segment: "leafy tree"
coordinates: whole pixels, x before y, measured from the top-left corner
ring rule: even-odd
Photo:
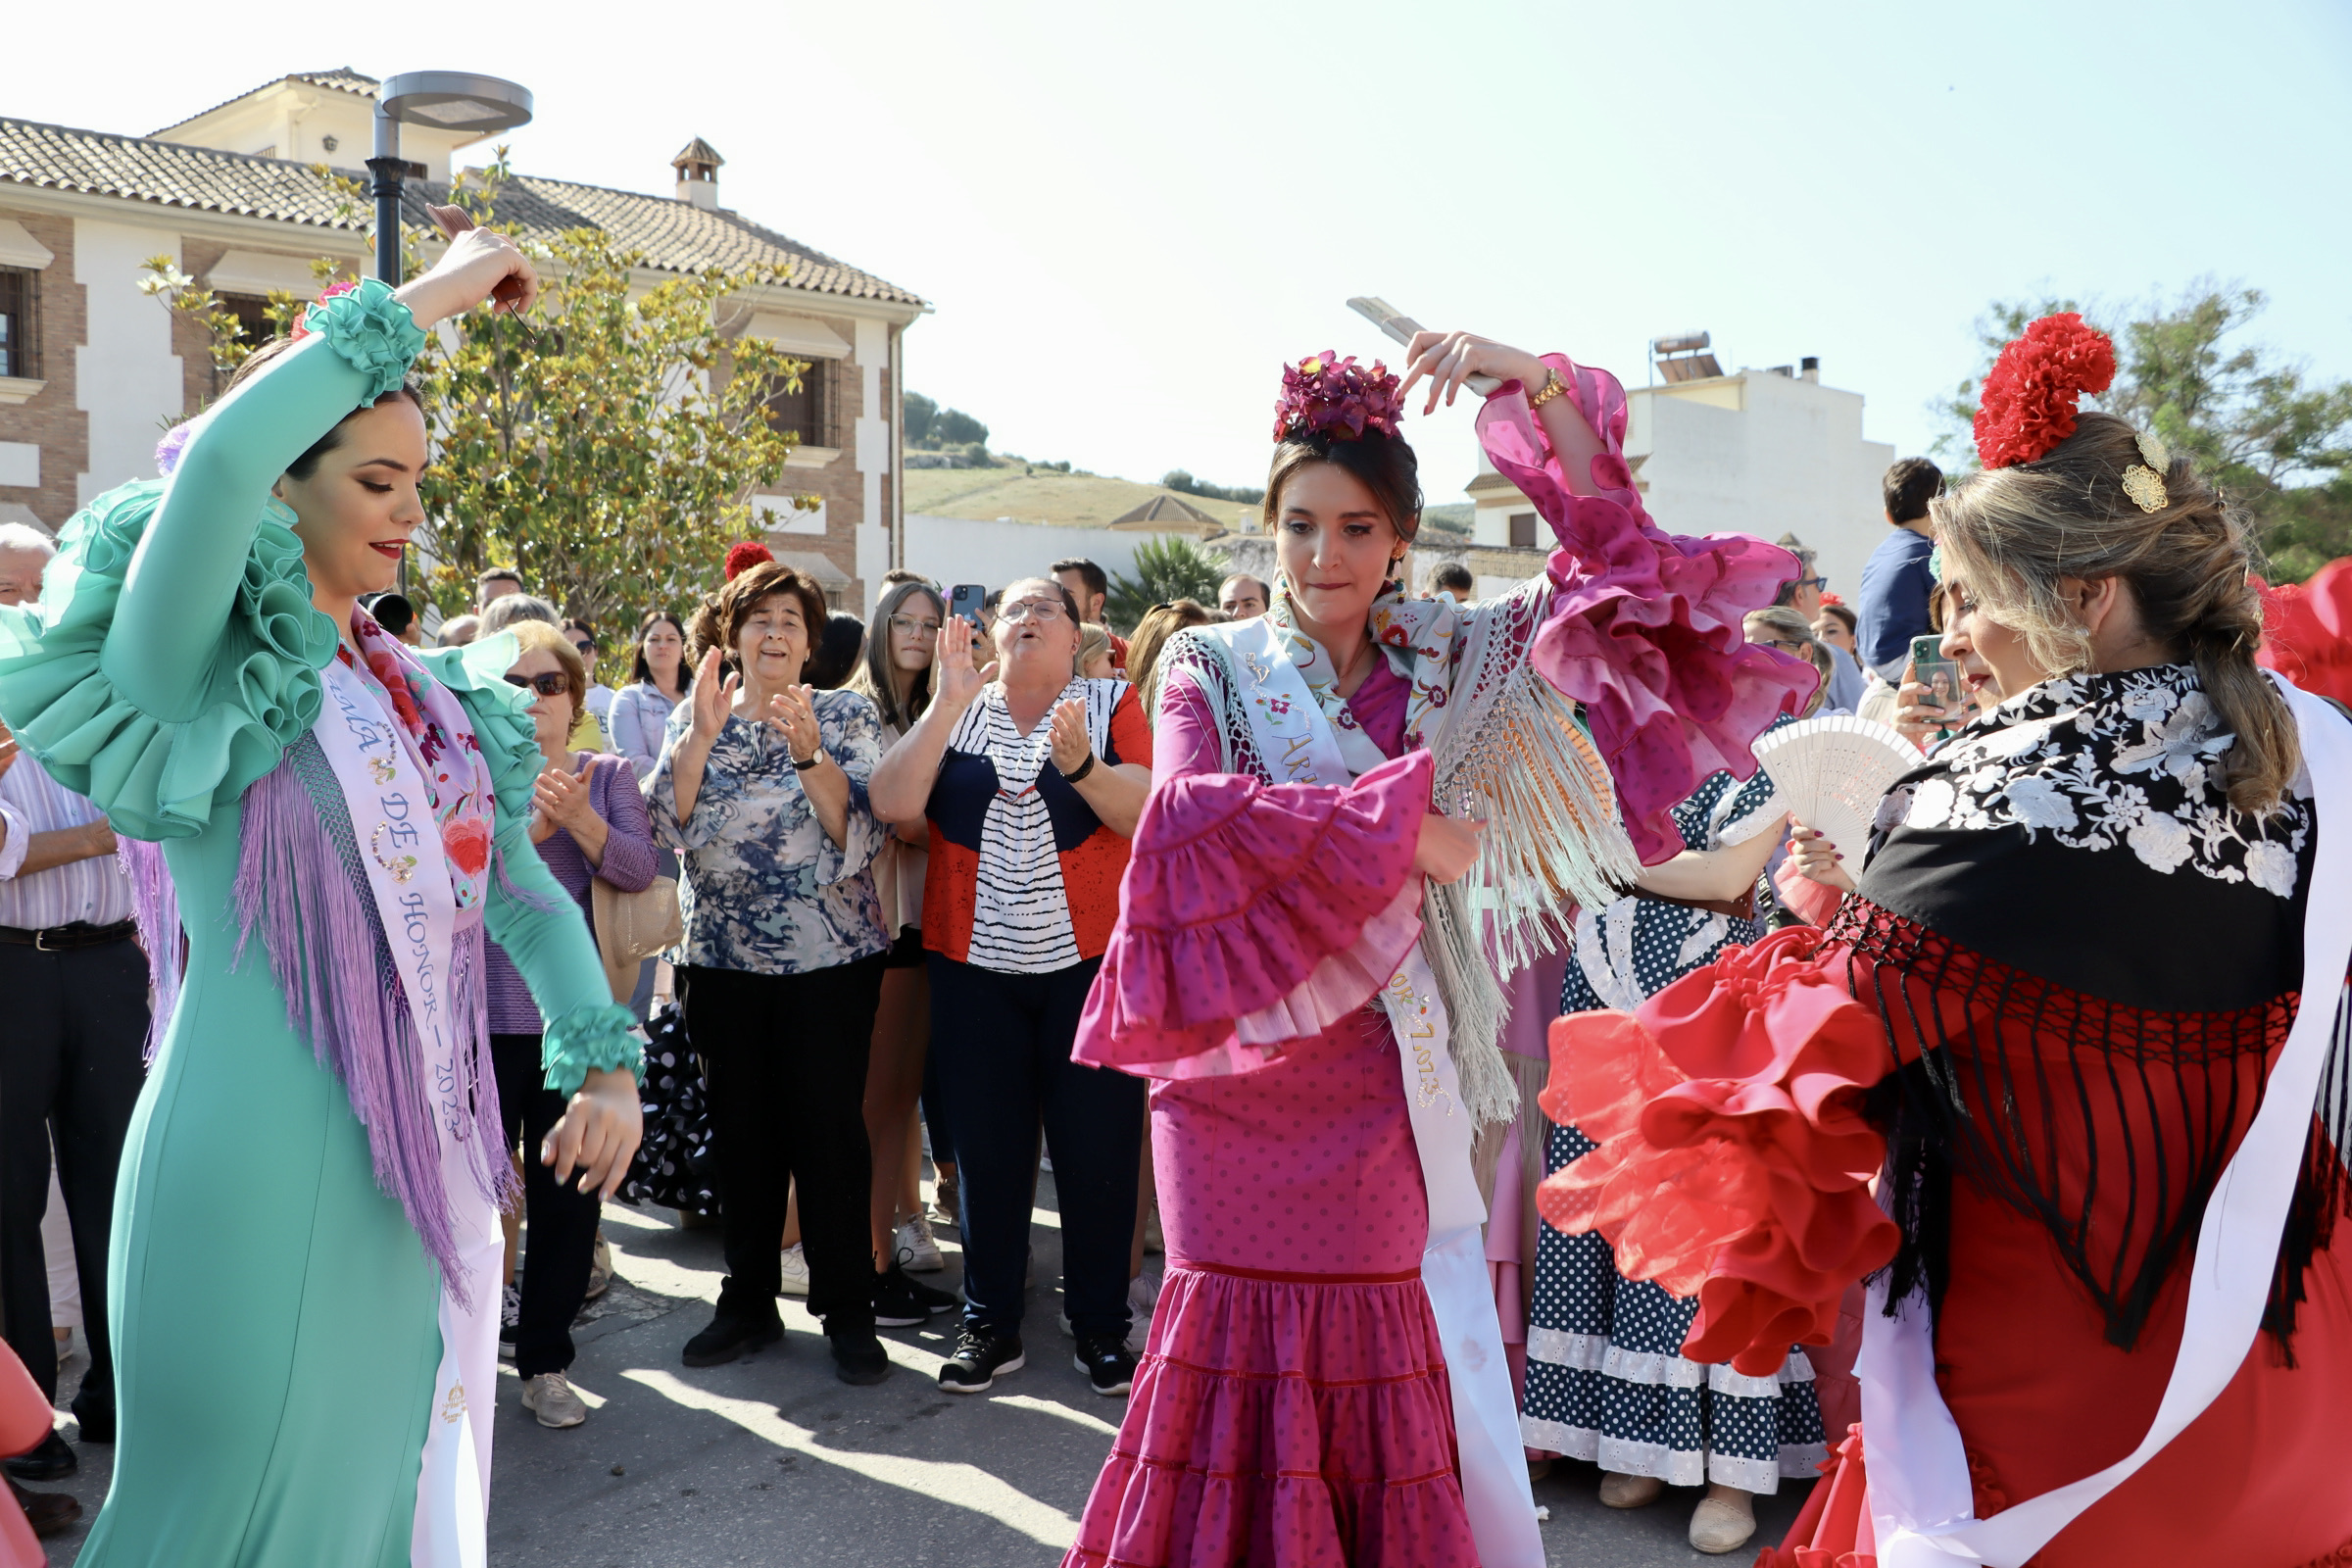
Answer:
[[[1259,505],[1264,501],[1265,491],[1262,487],[1223,486],[1200,481],[1186,469],[1169,470],[1162,478],[1161,484],[1168,489],[1204,498],[1246,505]]]
[[[1980,347],[1978,371],[1934,407],[1948,425],[1933,449],[1951,466],[1973,469],[1976,459],[1969,427],[1976,411],[1976,391],[2001,346],[2042,314],[2077,309],[2115,339],[2118,351],[2117,381],[2091,403],[2153,430],[2250,516],[2277,581],[2300,581],[2329,560],[2352,553],[2352,381],[2311,381],[2303,368],[2241,336],[2268,302],[2260,290],[2200,280],[2176,300],[2111,310],[2060,300],[1997,302],[1976,323]]]
[[[1190,597],[1213,608],[1217,589],[1225,574],[1221,564],[1199,549],[1193,541],[1180,535],[1146,540],[1134,553],[1135,576],[1112,573],[1104,612],[1123,633],[1132,631],[1144,614],[1158,602]]]
[[[929,445],[938,412],[938,406],[933,400],[917,392],[907,391],[903,398],[903,416],[904,438],[907,445],[921,447]]]
[[[930,433],[934,444],[943,447],[977,447],[985,449],[990,434],[988,426],[972,416],[952,408],[939,409],[932,425]]]
[[[437,450],[420,488],[428,518],[416,537],[430,569],[411,578],[407,591],[452,614],[465,611],[481,567],[510,561],[570,614],[614,625],[653,606],[681,608],[716,584],[727,543],[755,531],[750,497],[780,478],[796,437],[771,425],[764,405],[777,391],[796,391],[808,366],[761,340],[729,340],[718,327],[723,300],[742,289],[781,281],[775,270],[714,270],[669,278],[634,301],[628,295],[643,254],[617,249],[602,231],[583,227],[528,248],[543,277],[542,299],[529,321],[479,311],[429,336],[416,366]],[[216,364],[236,364],[249,349],[223,337],[217,300],[150,264],[150,289],[214,331]],[[507,172],[503,148],[485,185],[461,180],[452,198],[485,225],[496,225],[496,188]],[[357,183],[325,172],[348,203],[365,199]],[[297,306],[289,295],[272,303],[281,324]]]

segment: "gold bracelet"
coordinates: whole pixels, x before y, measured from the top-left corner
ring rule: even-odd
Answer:
[[[1544,387],[1528,400],[1531,413],[1564,392],[1566,384],[1556,368],[1547,367],[1548,378]]]

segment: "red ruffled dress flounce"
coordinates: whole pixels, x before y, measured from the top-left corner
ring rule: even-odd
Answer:
[[[1544,1185],[1538,1201],[1555,1227],[1603,1231],[1622,1264],[1702,1303],[1685,1353],[1748,1369],[1776,1363],[1788,1343],[1827,1344],[1847,1287],[1893,1257],[1899,1237],[1868,1189],[1883,1160],[1883,1139],[1862,1117],[1862,1098],[1893,1065],[1886,1028],[1854,989],[1895,983],[1845,943],[1802,926],[1774,934],[1663,990],[1637,1013],[1583,1013],[1555,1021],[1547,1113],[1580,1123],[1602,1147]],[[2171,1270],[2132,1350],[2108,1342],[2103,1315],[2062,1262],[2046,1229],[1964,1177],[1953,1179],[1947,1281],[1935,1330],[1938,1386],[1966,1444],[1979,1517],[2056,1489],[2124,1457],[2149,1428],[2180,1345],[2188,1283],[2185,1261]],[[2266,1334],[2221,1396],[2143,1468],[2068,1526],[2033,1559],[2034,1568],[2108,1568],[2117,1563],[2180,1562],[2286,1568],[2352,1563],[2352,1488],[2343,1481],[2343,1408],[2352,1384],[2352,1248],[2344,1230],[2312,1262],[2288,1363]],[[1788,1542],[1761,1556],[1765,1568],[1867,1568],[1872,1559],[1859,1443],[1847,1443]],[[1909,1006],[1921,1017],[1942,1010],[1945,1038],[1981,1040],[2021,1060],[2061,1058],[2068,1046],[2007,1017],[1963,1012],[1952,995],[1904,979]],[[2162,1174],[2146,1160],[2138,1171],[2104,1170],[2091,1223],[2107,1233]],[[2036,1123],[2033,1135],[2078,1148],[2069,1182],[2088,1176],[2086,1139]],[[2176,1178],[2189,1163],[2186,1143],[2169,1142],[2164,1163]],[[2215,1074],[2252,1070],[2216,1059]]]

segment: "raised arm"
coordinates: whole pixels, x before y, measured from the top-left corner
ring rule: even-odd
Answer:
[[[311,335],[201,416],[179,458],[169,487],[129,564],[115,621],[101,655],[101,668],[123,696],[144,711],[167,722],[193,719],[207,684],[212,654],[229,614],[272,486],[292,462],[374,394],[383,373],[361,369],[355,360],[375,351],[394,358],[402,373],[423,340],[403,305],[378,283],[363,287],[358,308],[336,303],[337,326]]]
[[[303,322],[308,335],[198,418],[160,507],[132,555],[100,669],[134,707],[165,722],[191,720],[208,684],[212,652],[229,615],[270,493],[288,466],[351,414],[397,390],[424,340],[423,328],[473,308],[503,284],[516,291],[515,309],[527,309],[538,289],[531,267],[503,235],[476,229],[459,236],[433,270],[397,291],[372,278],[307,311]]]
[[[975,632],[968,618],[952,614],[941,626],[935,647],[936,691],[931,704],[906,734],[881,757],[870,777],[869,798],[873,812],[882,822],[901,825],[922,821],[950,736],[986,685],[996,665],[975,669],[971,653]]]

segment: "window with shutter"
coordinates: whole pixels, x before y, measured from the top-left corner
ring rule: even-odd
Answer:
[[[36,338],[35,303],[38,274],[27,269],[0,267],[0,377],[36,378],[40,375]]]

